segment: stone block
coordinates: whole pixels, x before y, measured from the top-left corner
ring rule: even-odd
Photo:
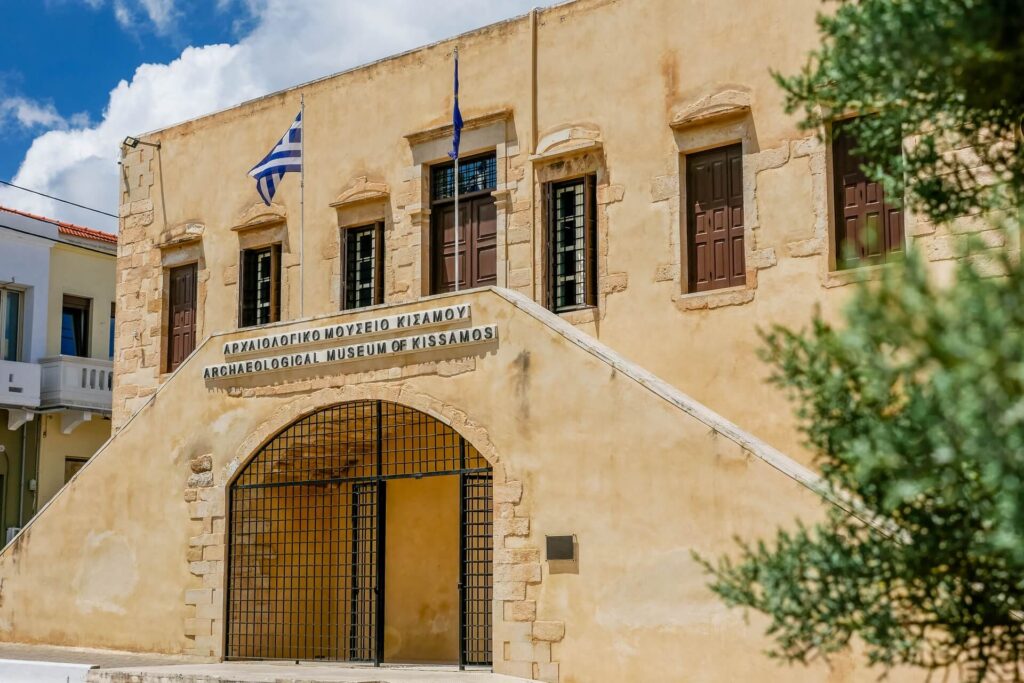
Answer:
[[[219,561],[223,560],[225,554],[223,545],[210,545],[202,548],[202,559]]]
[[[190,546],[186,552],[186,557],[189,563],[197,562],[203,559],[203,548],[196,546]]]
[[[521,481],[511,481],[494,487],[494,503],[507,503],[518,504],[521,499],[523,490]]]
[[[210,472],[212,469],[212,456],[208,454],[193,458],[190,463],[190,467],[193,473],[197,473]]]
[[[190,474],[187,481],[187,486],[190,488],[198,488],[209,487],[213,485],[213,476],[212,472],[202,472]]]
[[[535,640],[549,642],[558,642],[562,640],[564,636],[564,622],[558,621],[534,621],[532,629],[532,635]]]
[[[185,604],[194,605],[199,605],[210,604],[213,599],[213,593],[212,589],[206,588],[201,589],[194,589],[186,590],[184,600]]]
[[[526,583],[521,581],[507,581],[501,582],[495,581],[493,587],[493,594],[495,599],[502,600],[518,601],[526,599]]]
[[[531,564],[497,564],[494,569],[494,580],[506,582],[521,582],[535,583],[541,581],[541,567],[539,563]]]
[[[210,636],[212,632],[212,620],[201,618],[185,618],[185,634],[192,636]]]
[[[540,551],[536,548],[498,548],[494,550],[494,563],[496,564],[536,563],[540,561]]]
[[[519,601],[507,601],[503,603],[503,610],[504,618],[509,621],[524,622],[531,622],[535,620],[536,616],[536,602],[532,600],[523,600]]]
[[[539,681],[546,683],[558,683],[559,679],[559,664],[556,662],[547,662],[543,663],[534,663],[533,679]]]
[[[515,518],[506,520],[495,520],[494,525],[494,532],[497,538],[501,538],[505,536],[528,536],[530,529],[529,518]]]
[[[532,643],[528,642],[506,642],[504,645],[504,655],[506,660],[511,661],[534,662],[534,647]]]
[[[660,176],[653,178],[651,186],[651,198],[652,202],[657,202],[666,200],[679,195],[679,177],[677,173],[670,175]]]
[[[189,503],[194,502],[198,499],[198,493],[197,489],[187,489],[184,493],[184,500]]]

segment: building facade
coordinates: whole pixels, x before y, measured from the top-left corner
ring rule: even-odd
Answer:
[[[455,663],[543,681],[865,681],[877,678],[850,654],[805,668],[788,668],[764,657],[763,622],[726,610],[711,593],[691,551],[712,555],[733,550],[735,534],[754,539],[837,504],[822,494],[784,397],[765,383],[758,329],[774,323],[803,326],[816,308],[833,318],[855,282],[873,277],[916,241],[940,274],[947,271],[962,235],[918,220],[864,176],[847,137],[828,144],[787,115],[769,69],[794,72],[817,43],[816,1],[578,0],[272,95],[152,134],[125,148],[117,277],[117,322],[113,418],[116,436],[0,558],[6,596],[0,607],[0,632],[5,638],[216,657]],[[267,207],[246,174],[291,124],[303,101],[304,183],[290,173]],[[463,130],[458,185],[450,158],[452,53],[461,52]],[[30,607],[19,597],[58,575],[72,576],[67,592],[51,592]],[[43,561],[60,547],[75,558],[51,567]]]
[[[0,467],[0,520],[8,541],[83,465],[110,436],[113,372],[116,236],[0,207],[0,427]]]

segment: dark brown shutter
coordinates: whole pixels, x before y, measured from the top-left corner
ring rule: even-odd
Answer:
[[[891,255],[902,252],[904,239],[903,214],[901,209],[886,202],[883,186],[866,175],[862,169],[866,159],[854,152],[857,143],[849,121],[833,123],[833,180],[835,195],[835,242],[837,267],[844,268],[883,262]]]
[[[704,291],[745,284],[745,263],[742,168],[742,152],[739,144],[686,156],[688,274],[688,291]]]
[[[341,228],[339,241],[340,267],[341,272],[340,275],[339,310],[346,310],[348,307],[347,295],[348,285],[348,230]]]
[[[597,218],[596,189],[596,175],[590,175],[585,178],[584,200],[586,229],[585,230],[585,260],[586,264],[584,296],[585,304],[589,306],[597,306],[598,279],[597,256],[598,247],[597,242]]]
[[[173,371],[194,351],[196,340],[196,286],[197,264],[190,264],[171,269],[169,276],[169,286],[168,309],[169,313],[168,372]]]
[[[271,257],[271,288],[269,322],[276,322],[280,320],[280,302],[281,280],[281,244],[275,244],[270,247]]]
[[[256,273],[255,264],[255,252],[251,250],[241,250],[239,254],[239,275],[238,279],[239,293],[239,327],[247,327],[255,324],[255,277]]]
[[[385,261],[384,222],[378,222],[375,228],[374,251],[375,262],[374,267],[374,296],[373,305],[379,305],[384,303],[384,265]]]

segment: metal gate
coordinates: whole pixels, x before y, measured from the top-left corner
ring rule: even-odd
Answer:
[[[230,659],[266,659],[382,662],[384,653],[385,547],[387,481],[394,479],[452,475],[460,477],[459,665],[487,665],[491,664],[492,540],[492,490],[490,466],[477,450],[450,427],[417,410],[385,401],[357,401],[324,408],[292,424],[267,443],[242,470],[229,489],[226,657]]]

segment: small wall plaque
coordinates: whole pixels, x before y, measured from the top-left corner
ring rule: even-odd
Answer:
[[[574,540],[574,536],[568,535],[563,536],[546,536],[546,560],[553,561],[566,560],[571,561],[575,559]]]

